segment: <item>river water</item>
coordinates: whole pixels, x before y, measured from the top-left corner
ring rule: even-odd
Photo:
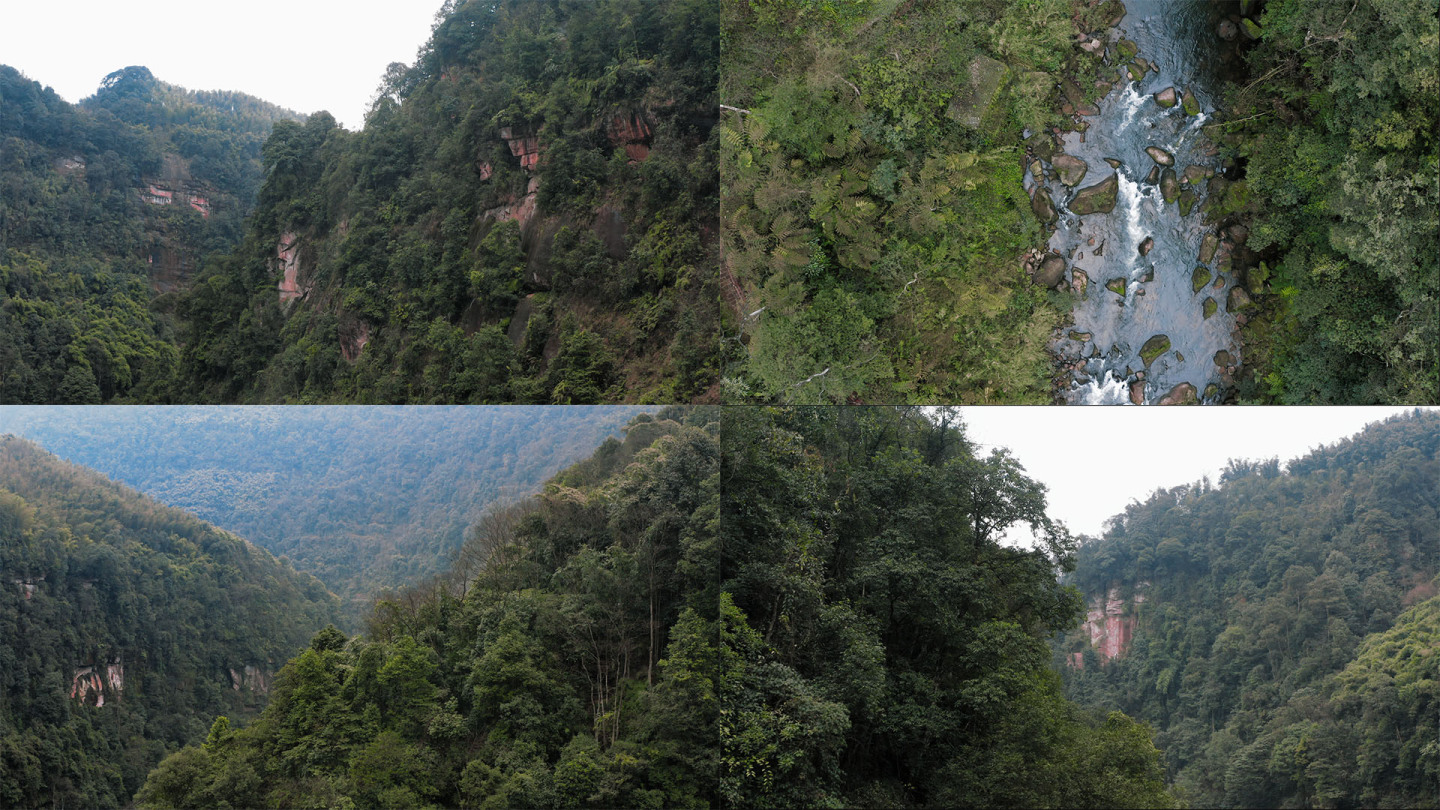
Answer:
[[[1228,271],[1217,280],[1223,251],[1206,265],[1199,261],[1203,238],[1216,229],[1202,221],[1207,181],[1178,186],[1197,195],[1189,214],[1182,217],[1178,201],[1166,203],[1152,170],[1158,165],[1145,148],[1156,146],[1173,155],[1177,180],[1192,165],[1221,176],[1224,171],[1204,127],[1215,118],[1219,53],[1231,45],[1218,38],[1216,25],[1233,4],[1190,0],[1127,0],[1127,12],[1118,29],[1121,37],[1133,41],[1152,68],[1137,82],[1126,77],[1098,104],[1099,115],[1083,117],[1088,131],[1064,133],[1061,150],[1088,163],[1088,172],[1075,189],[1062,185],[1051,170],[1046,185],[1060,217],[1048,247],[1066,259],[1068,281],[1079,268],[1089,277],[1085,293],[1075,295],[1074,324],[1054,347],[1075,368],[1065,398],[1072,403],[1097,404],[1159,401],[1183,382],[1191,384],[1201,402],[1222,400],[1242,354],[1234,337],[1235,317],[1227,311],[1227,292],[1236,281]],[[1113,211],[1079,216],[1068,210],[1077,190],[1104,180],[1115,173],[1119,190]],[[1188,115],[1182,103],[1166,109],[1153,96],[1172,86],[1180,97],[1188,90],[1199,104],[1200,114]],[[1168,338],[1169,348],[1146,364],[1141,356],[1142,346],[1159,334]],[[1196,291],[1196,268],[1204,266],[1212,278]],[[1123,296],[1105,285],[1125,279]],[[1140,248],[1146,238],[1154,245],[1143,257]],[[1205,316],[1206,298],[1213,300],[1213,314]],[[1121,164],[1112,170],[1106,158]]]

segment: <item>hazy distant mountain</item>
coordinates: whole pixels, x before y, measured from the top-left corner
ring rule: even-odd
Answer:
[[[28,436],[67,459],[93,467],[170,505],[186,509],[292,560],[299,569],[315,574],[334,591],[361,604],[380,589],[405,585],[441,570],[468,530],[494,501],[528,496],[559,469],[589,454],[642,409],[625,406],[578,408],[532,407],[349,408],[288,406],[263,408],[150,407],[73,409],[45,407],[0,410],[0,431]]]

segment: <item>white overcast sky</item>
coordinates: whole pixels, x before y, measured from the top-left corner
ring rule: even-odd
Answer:
[[[1104,519],[1121,512],[1131,500],[1143,500],[1154,491],[1196,481],[1207,474],[1216,483],[1228,459],[1279,458],[1282,463],[1359,432],[1364,426],[1410,408],[1356,407],[1088,407],[1069,408],[973,407],[960,409],[970,439],[987,455],[994,446],[1008,447],[1033,478],[1047,484],[1050,515],[1066,523],[1073,534],[1100,535]]]
[[[413,64],[418,50],[426,41],[442,0],[246,0],[242,2],[216,2],[212,0],[72,0],[54,5],[38,0],[0,0],[0,64],[10,65],[73,103],[93,94],[106,74],[130,65],[146,65],[158,79],[194,90],[236,90],[305,114],[327,109],[346,128],[357,129],[389,63]]]

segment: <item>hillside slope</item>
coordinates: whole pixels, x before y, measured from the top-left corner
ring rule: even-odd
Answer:
[[[277,670],[319,628],[336,617],[338,603],[313,577],[295,572],[255,546],[183,512],[160,505],[93,472],[62,461],[26,440],[0,435],[0,805],[8,807],[116,807],[124,805],[165,751],[200,739],[215,713],[245,716],[262,706]]]
[[[1408,679],[1399,677],[1434,652],[1424,641],[1393,643],[1383,634],[1433,619],[1433,605],[1440,572],[1440,413],[1416,412],[1372,425],[1354,437],[1281,466],[1276,462],[1233,462],[1216,488],[1207,481],[1157,493],[1118,516],[1104,538],[1081,546],[1072,580],[1090,599],[1087,624],[1061,642],[1069,694],[1084,705],[1121,709],[1154,725],[1174,782],[1191,802],[1204,806],[1415,806],[1433,801],[1440,774],[1433,719],[1440,699],[1433,661]],[[1334,721],[1364,719],[1358,727]]]
[[[714,141],[717,34],[716,4],[699,0],[501,0],[450,0],[415,65],[392,64],[361,133],[346,132],[328,114],[278,126],[265,147],[266,181],[242,249],[207,269],[182,309],[187,318],[179,395],[187,401],[504,402],[568,403],[688,401],[705,395],[716,375],[718,182]]]
[[[75,106],[11,68],[0,65],[0,340],[0,402],[98,402],[164,399],[172,383],[178,359],[173,326],[174,293],[186,289],[205,256],[236,246],[262,179],[260,148],[275,121],[298,119],[296,114],[240,93],[193,92],[159,81],[144,67],[132,66],[108,75],[96,94]]]
[[[188,748],[162,762],[137,797],[139,807],[239,806],[244,807],[698,807],[715,804],[716,735],[715,522],[718,516],[718,412],[672,408],[634,418],[623,441],[606,442],[593,456],[554,477],[541,495],[490,516],[449,573],[380,604],[363,635],[348,639],[333,630],[322,631],[278,676],[271,703],[256,721],[238,732],[219,722],[204,746]]]

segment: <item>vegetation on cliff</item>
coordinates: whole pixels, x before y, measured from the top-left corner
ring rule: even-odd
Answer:
[[[317,580],[281,564],[265,552],[186,513],[159,504],[87,470],[67,464],[23,439],[0,435],[0,805],[7,807],[119,807],[128,804],[148,772],[168,751],[201,737],[214,714],[247,717],[262,705],[270,676],[319,628],[335,618],[338,604]]]
[[[621,430],[637,407],[547,408],[517,406],[489,408],[347,408],[287,407],[220,409],[203,407],[62,409],[53,407],[9,408],[0,417],[0,428],[30,438],[65,458],[100,471],[167,504],[188,511],[290,560],[297,569],[315,575],[346,602],[347,618],[357,623],[377,592],[417,582],[439,572],[490,503],[532,495],[551,476]]]
[[[727,409],[722,454],[720,797],[728,807],[898,807],[902,806],[1173,807],[1162,785],[1160,757],[1146,728],[1118,712],[1089,715],[1064,698],[1044,640],[1078,622],[1079,596],[1055,580],[1075,550],[1067,532],[1045,515],[1045,492],[1005,450],[981,456],[968,441],[953,411],[932,419],[916,409],[854,408]],[[1009,526],[1030,525],[1041,543],[1025,550],[1001,542]]]
[[[1230,91],[1226,142],[1241,160],[1243,179],[1231,186],[1223,202],[1225,213],[1241,213],[1253,222],[1248,245],[1267,262],[1251,289],[1264,289],[1262,329],[1247,329],[1247,356],[1259,361],[1257,384],[1245,394],[1254,399],[1290,403],[1440,403],[1440,228],[1440,77],[1440,23],[1433,0],[1363,0],[1349,4],[1322,0],[1266,0],[1256,31],[1260,39],[1249,52],[1246,84]]]
[[[348,639],[333,629],[323,631],[279,674],[270,704],[256,721],[239,730],[220,717],[202,746],[187,748],[164,761],[136,797],[139,807],[235,806],[240,807],[699,807],[716,805],[717,659],[716,523],[718,516],[718,411],[672,408],[634,418],[623,441],[610,439],[590,458],[556,476],[539,496],[488,515],[458,554],[451,572],[379,602],[363,636]]]
[[[173,295],[165,295],[181,286],[206,255],[235,247],[262,178],[260,147],[274,122],[296,118],[295,114],[240,93],[195,93],[159,81],[141,66],[113,72],[93,96],[76,106],[9,67],[0,66],[0,402],[100,402],[161,399],[169,395],[178,360],[173,327]]]
[[[1120,11],[1119,4],[1062,0],[820,3],[752,0],[723,3],[722,213],[727,295],[744,344],[731,343],[726,396],[736,401],[843,402],[849,400],[939,402],[1048,402],[1051,396],[1049,341],[1061,312],[1022,270],[1022,254],[1045,239],[1022,183],[1026,132],[1076,124],[1058,112],[1061,79],[1071,79],[1077,103],[1091,97],[1102,57],[1080,49],[1075,34],[1102,30]]]
[[[1289,462],[1232,462],[1216,488],[1207,481],[1156,493],[1115,519],[1105,537],[1080,547],[1072,581],[1090,595],[1118,587],[1121,598],[1136,601],[1134,639],[1118,658],[1102,664],[1083,639],[1071,636],[1059,652],[1081,652],[1082,670],[1067,669],[1067,694],[1086,707],[1118,708],[1154,726],[1171,782],[1196,806],[1239,807],[1276,806],[1399,807],[1432,805],[1440,784],[1440,745],[1434,720],[1440,710],[1440,687],[1434,652],[1440,543],[1440,413],[1417,412],[1371,426],[1353,438]]]
[[[346,132],[326,113],[278,126],[264,148],[266,179],[242,248],[210,264],[182,303],[182,375],[174,396],[189,401],[520,402],[689,401],[703,396],[716,377],[718,183],[713,137],[717,61],[716,4],[699,0],[502,0],[450,0],[441,10],[432,37],[412,66],[391,65],[361,132]]]

